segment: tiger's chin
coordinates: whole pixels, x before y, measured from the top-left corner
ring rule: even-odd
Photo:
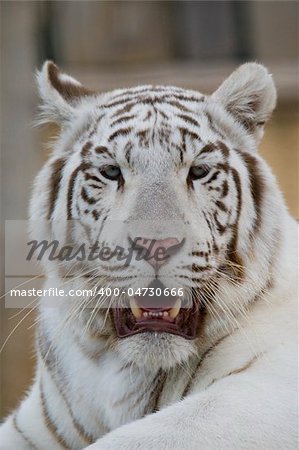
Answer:
[[[196,354],[196,340],[189,341],[183,337],[164,332],[144,332],[139,334],[133,335],[124,339],[119,339],[117,347],[118,352],[125,363],[132,364],[136,364],[138,367],[153,370],[163,369],[167,370],[188,360],[190,356]]]
[[[202,327],[203,317],[199,302],[193,299],[192,304],[187,307],[184,298],[164,296],[156,297],[135,297],[130,299],[130,308],[112,308],[112,318],[118,341],[118,347],[122,357],[126,362],[135,364],[142,367],[157,369],[161,368],[168,369],[187,360],[196,349],[195,343]]]

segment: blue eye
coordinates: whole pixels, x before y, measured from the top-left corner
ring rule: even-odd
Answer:
[[[120,168],[117,166],[109,165],[111,166],[106,166],[100,169],[100,171],[101,175],[108,179],[116,181],[122,176]]]
[[[204,166],[194,166],[190,168],[189,173],[189,177],[193,180],[201,179],[208,175],[210,169]]]

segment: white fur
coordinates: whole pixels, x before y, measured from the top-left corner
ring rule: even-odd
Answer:
[[[82,313],[69,321],[70,313],[80,299],[71,297],[56,298],[56,307],[49,307],[47,297],[40,301],[40,328],[50,343],[47,351],[58,359],[51,375],[40,354],[35,383],[16,413],[19,427],[35,444],[39,450],[62,448],[45,426],[42,418],[39,385],[41,379],[45,388],[47,402],[57,429],[75,449],[111,450],[200,449],[214,450],[295,449],[297,420],[296,366],[297,230],[295,222],[289,215],[271,170],[255,152],[263,128],[256,123],[267,121],[275,105],[276,95],[272,79],[264,67],[256,64],[246,64],[233,73],[215,93],[204,102],[193,105],[193,116],[201,121],[201,138],[204,144],[218,139],[205,117],[207,111],[220,129],[225,131],[225,143],[230,148],[239,148],[255,155],[264,184],[262,224],[254,241],[249,238],[256,212],[250,192],[250,180],[241,157],[237,152],[231,152],[230,163],[240,174],[243,202],[239,223],[238,250],[246,269],[245,281],[237,285],[224,279],[216,295],[213,307],[207,307],[206,329],[199,339],[188,341],[181,337],[164,334],[158,335],[146,333],[119,340],[114,337],[112,323],[99,316],[92,323],[94,329],[103,331],[112,337],[91,338],[86,325],[89,313]],[[46,64],[38,76],[41,95],[44,101],[43,116],[67,124],[57,143],[51,160],[38,175],[31,205],[31,233],[37,239],[66,236],[67,223],[65,213],[67,181],[79,162],[79,153],[102,105],[122,94],[121,90],[99,96],[85,97],[71,104],[66,101],[49,85]],[[110,215],[111,222],[103,227],[103,236],[112,243],[122,239],[112,224],[135,217],[166,221],[183,217],[188,219],[190,236],[201,245],[210,238],[209,230],[201,212],[210,206],[208,195],[201,195],[200,185],[195,186],[195,198],[191,201],[184,186],[185,171],[165,178],[165,168],[171,167],[172,161],[157,143],[146,152],[134,147],[132,155],[142,176],[126,174],[126,190],[120,199],[111,188],[101,206],[105,208],[113,205]],[[67,154],[68,160],[51,223],[45,220],[47,213],[47,194],[51,161]],[[10,416],[0,429],[0,450],[32,449],[16,430]],[[162,368],[167,375],[157,412],[143,416],[145,407],[155,393],[151,391],[155,378]],[[46,286],[66,287],[56,263],[47,262],[44,267],[48,275]],[[97,442],[89,446],[71,424],[70,411],[83,427]],[[106,145],[110,130],[109,121],[115,109],[111,108],[101,123],[101,140],[95,145]],[[132,264],[128,270],[145,276],[145,286],[152,275],[150,266],[142,261]],[[178,127],[180,123],[174,118],[171,124],[173,141],[179,143]],[[127,137],[119,137],[116,152],[120,162]],[[81,288],[87,283],[81,278],[69,282],[70,287]],[[180,273],[179,262],[174,256],[172,269],[174,276]],[[228,201],[233,206],[237,195],[232,184]],[[192,162],[195,149],[188,142],[187,157]],[[62,372],[65,400],[58,390]],[[191,375],[192,379],[188,395],[181,400]],[[143,127],[141,119],[134,124],[134,134]],[[75,225],[75,236],[83,240],[82,231]],[[156,180],[163,184],[160,192],[152,184]],[[218,236],[218,244],[226,246],[226,238]],[[249,131],[243,125],[251,121],[253,129]],[[138,116],[142,117],[144,106],[138,106]],[[165,104],[164,111],[172,114],[172,108]],[[160,125],[158,121],[148,125],[154,129]],[[209,156],[208,163],[215,163],[214,156]],[[89,222],[92,232],[96,231],[94,223]],[[264,289],[269,280],[274,287]],[[189,94],[200,97],[198,93],[185,91]],[[211,265],[218,263],[211,256]],[[254,111],[252,101],[256,101]]]

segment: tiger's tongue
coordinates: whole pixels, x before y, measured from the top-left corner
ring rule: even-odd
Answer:
[[[146,310],[155,310],[157,311],[162,310],[166,310],[172,308],[176,301],[177,297],[173,297],[171,296],[167,297],[162,295],[160,296],[135,296],[134,299],[138,307],[143,309]]]
[[[174,302],[170,305],[169,304],[161,306],[161,302],[159,302],[160,307],[152,307],[154,306],[149,307],[146,302],[147,306],[143,306],[137,303],[136,297],[130,299],[130,307],[133,314],[137,320],[152,319],[160,319],[168,321],[172,321],[176,318],[179,313],[181,306],[181,300],[177,297]]]
[[[181,306],[181,300],[176,296],[171,295],[171,290],[167,289],[159,280],[154,280],[148,287],[146,291],[142,291],[140,294],[130,298],[130,307],[133,314],[137,320],[159,319],[160,320],[173,321],[179,313]]]

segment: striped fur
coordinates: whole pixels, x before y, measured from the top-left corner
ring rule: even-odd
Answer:
[[[47,305],[48,299],[41,299],[36,343],[38,362],[34,385],[19,407],[0,428],[0,449],[92,449],[97,450],[142,449],[254,449],[295,448],[296,399],[295,324],[296,277],[295,244],[296,229],[269,167],[256,151],[265,125],[275,105],[276,97],[273,81],[264,67],[253,63],[241,66],[210,96],[171,86],[140,86],[99,95],[88,90],[71,77],[61,74],[53,63],[47,62],[37,77],[43,102],[42,121],[58,121],[63,129],[51,157],[37,177],[30,209],[31,233],[34,239],[58,238],[61,244],[92,243],[96,240],[106,244],[126,246],[128,235],[144,229],[147,237],[168,237],[170,232],[189,243],[185,255],[178,251],[159,271],[159,278],[167,287],[188,289],[200,312],[196,339],[190,340],[167,333],[142,333],[122,339],[116,337],[109,300],[101,309],[95,299],[69,296],[55,299],[55,307]],[[145,261],[133,260],[127,265],[114,261],[59,262],[41,261],[48,276],[46,287],[81,289],[96,286],[146,288],[153,278],[153,267]],[[112,165],[121,167],[121,176],[116,182],[104,176],[106,167]],[[197,179],[191,169],[195,166],[203,168],[202,177]]]

